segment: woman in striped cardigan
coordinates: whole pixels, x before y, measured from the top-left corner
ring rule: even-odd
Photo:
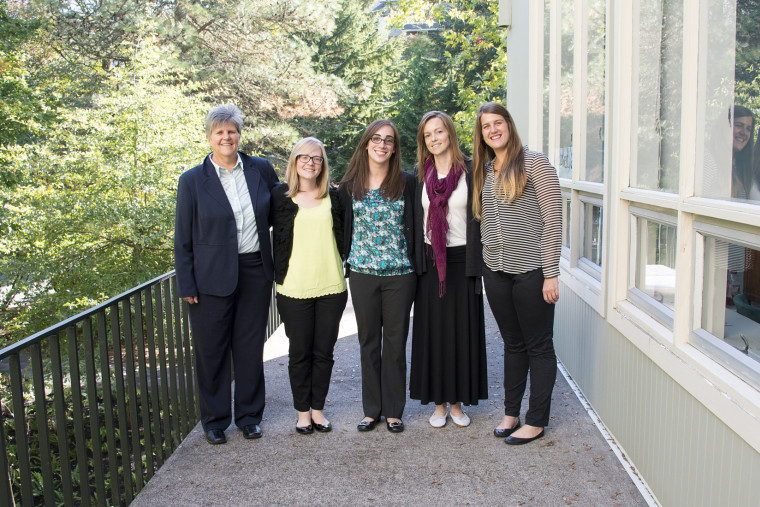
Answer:
[[[474,131],[473,215],[480,220],[484,263],[483,278],[486,295],[504,341],[505,416],[494,431],[496,437],[505,437],[506,444],[521,445],[542,437],[549,420],[551,397],[557,369],[553,341],[554,304],[559,298],[558,281],[561,246],[561,196],[557,174],[544,155],[527,149],[522,145],[513,120],[506,108],[499,103],[486,103],[479,108]],[[520,426],[519,415],[529,370],[531,379],[529,405],[524,425]]]

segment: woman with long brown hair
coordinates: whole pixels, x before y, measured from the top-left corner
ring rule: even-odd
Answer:
[[[549,420],[551,397],[557,369],[553,340],[554,305],[559,299],[558,281],[561,246],[561,195],[557,173],[543,154],[529,150],[522,145],[511,115],[501,104],[491,102],[479,106],[474,131],[474,187],[473,214],[481,223],[481,237],[483,245],[483,279],[487,296],[504,342],[505,416],[494,431],[496,437],[505,437],[506,444],[521,445],[542,437]],[[520,426],[519,415],[529,371],[531,380],[529,405],[524,425]]]
[[[364,417],[357,427],[359,431],[372,431],[381,416],[385,416],[388,430],[397,433],[404,431],[402,418],[406,397],[406,345],[411,307],[415,293],[416,279],[414,267],[414,221],[413,204],[416,181],[410,174],[402,172],[398,130],[390,120],[381,119],[372,123],[366,128],[352,157],[339,189],[341,203],[345,211],[344,257],[357,324],[360,347]]]
[[[476,405],[479,399],[488,399],[483,305],[481,280],[482,266],[482,249],[479,226],[472,214],[472,161],[464,156],[460,149],[454,123],[448,115],[437,110],[424,114],[418,128],[417,141],[417,165],[418,185],[415,197],[415,235],[418,279],[415,303],[410,381],[410,397],[426,404],[434,402],[437,408],[428,420],[433,427],[444,427],[449,414],[455,425],[462,427],[470,425],[470,419],[461,405]]]

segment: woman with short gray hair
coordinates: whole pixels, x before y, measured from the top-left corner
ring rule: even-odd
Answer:
[[[266,159],[246,155],[238,151],[243,122],[242,112],[236,105],[215,106],[206,117],[206,137],[212,151],[203,162],[180,175],[177,196],[174,248],[178,294],[189,306],[198,382],[202,425],[208,442],[212,444],[226,443],[224,431],[232,421],[231,371],[234,364],[235,379],[234,408],[235,423],[247,440],[262,436],[260,425],[265,402],[263,353],[274,272],[269,232],[270,191],[279,181],[270,163]]]

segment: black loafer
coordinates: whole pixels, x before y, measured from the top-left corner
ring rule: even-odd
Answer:
[[[314,430],[313,426],[310,424],[306,426],[300,426],[296,425],[296,429],[297,433],[302,434],[311,434],[315,431]]]
[[[387,430],[393,433],[400,433],[404,431],[404,423],[401,421],[396,421],[392,422],[387,422]]]
[[[223,430],[219,429],[211,429],[206,432],[206,438],[209,443],[213,445],[222,444],[226,443],[226,438]]]
[[[331,423],[327,421],[327,424],[322,425],[312,421],[312,424],[314,428],[317,432],[321,432],[323,433],[330,432],[332,429]]]
[[[373,421],[367,420],[362,420],[358,425],[357,427],[358,431],[365,432],[374,430],[376,425],[376,421],[372,420]]]
[[[520,422],[518,418],[517,423],[513,428],[509,428],[505,429],[495,428],[493,431],[494,436],[498,438],[505,438],[511,435],[515,431],[521,427]]]
[[[543,428],[539,434],[531,438],[523,438],[515,437],[510,435],[505,439],[505,443],[511,445],[523,445],[538,439],[544,436],[544,431]]]
[[[262,434],[262,430],[258,424],[251,424],[244,426],[242,430],[244,438],[249,439],[256,439],[261,438]]]

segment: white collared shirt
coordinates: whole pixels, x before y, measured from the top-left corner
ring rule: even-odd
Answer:
[[[211,158],[212,163],[223,187],[234,214],[237,229],[238,253],[246,253],[259,251],[260,247],[254,211],[240,156],[238,155],[237,162],[231,172],[219,165]]]

